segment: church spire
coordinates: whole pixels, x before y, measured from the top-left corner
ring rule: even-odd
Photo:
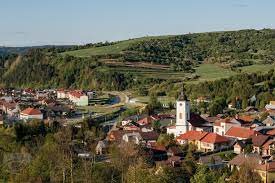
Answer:
[[[188,101],[188,99],[186,95],[185,96],[185,91],[184,84],[182,84],[181,92],[178,98],[178,101]]]

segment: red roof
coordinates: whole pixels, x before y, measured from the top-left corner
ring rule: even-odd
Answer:
[[[193,130],[194,131],[189,131],[183,134],[182,134],[175,139],[177,140],[200,140],[208,134],[208,132],[199,131],[195,131]]]
[[[21,112],[21,114],[30,115],[41,115],[42,114],[40,110],[34,108],[30,108],[30,107],[26,109]]]
[[[242,116],[237,116],[237,119],[239,119],[245,122],[252,122],[255,118],[251,116],[244,115]]]
[[[81,91],[71,91],[70,94],[71,95],[77,98],[81,98],[79,97],[86,95]]]
[[[143,125],[152,123],[154,120],[151,116],[148,116],[144,118],[139,120],[140,121],[137,121],[138,124]]]
[[[268,135],[274,136],[275,134],[275,129],[268,131],[267,134]]]
[[[223,136],[219,135],[215,133],[209,133],[200,141],[203,142],[214,144],[217,143],[229,142],[229,139]]]
[[[222,119],[215,121],[214,126],[220,126],[222,122],[223,123],[231,123],[231,119],[229,118],[224,118],[226,119]]]
[[[239,127],[231,127],[226,133],[225,135],[227,136],[239,138],[242,138],[247,139],[252,137],[250,136],[257,134],[261,134],[258,132],[247,128]]]

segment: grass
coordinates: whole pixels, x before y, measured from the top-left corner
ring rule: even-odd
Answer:
[[[173,97],[163,96],[159,96],[158,99],[158,101],[162,103],[167,104],[170,102],[174,103],[175,102],[175,98]],[[148,103],[150,99],[150,97],[148,96],[138,96],[134,98],[138,99],[138,101],[144,103]]]
[[[183,72],[181,71],[177,72],[169,70],[170,69],[164,70],[153,68],[138,68],[119,66],[113,66],[115,67],[110,67],[112,70],[124,73],[130,73],[139,78],[149,78],[170,79],[183,79],[189,76],[191,76],[191,73]],[[212,81],[217,79],[226,78],[238,74],[238,72],[232,71],[232,70],[220,67],[218,64],[209,64],[205,63],[200,65],[195,69],[195,73],[192,73],[198,75],[199,77],[198,79],[194,80],[186,81],[189,83],[194,83],[206,81]],[[267,72],[266,71],[270,70],[273,66],[269,64],[263,65],[257,64],[255,65],[241,67],[242,73]],[[102,72],[103,70],[107,68],[102,68]]]
[[[89,48],[71,51],[65,52],[61,54],[65,55],[67,55],[66,54],[78,57],[86,57],[98,55],[118,54],[120,53],[131,45],[142,41],[152,39],[152,38],[157,39],[163,39],[169,37],[167,36],[159,36],[157,37],[145,37],[133,39],[122,41],[120,41],[112,45],[106,46]]]
[[[240,68],[242,72],[250,73],[255,72],[253,73],[262,72],[266,72],[273,68],[275,68],[275,65],[265,64],[257,64],[255,65],[245,66]]]
[[[201,64],[200,66],[196,68],[196,70],[195,74],[199,76],[200,76],[198,80],[197,81],[215,80],[216,79],[226,78],[234,75],[236,72],[221,67],[217,64]]]

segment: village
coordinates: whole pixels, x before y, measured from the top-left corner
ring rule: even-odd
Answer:
[[[175,103],[175,113],[157,113],[153,114],[143,113],[120,117],[121,112],[127,110],[121,105],[118,113],[110,118],[109,127],[105,132],[104,137],[98,140],[93,152],[86,150],[78,150],[75,155],[80,158],[95,158],[99,161],[110,161],[108,154],[108,147],[114,144],[118,146],[129,143],[141,146],[147,150],[147,156],[149,155],[156,165],[160,165],[164,164],[173,167],[180,166],[184,156],[183,146],[187,145],[192,145],[195,149],[193,153],[197,163],[205,165],[212,169],[219,169],[225,167],[238,169],[246,162],[253,164],[254,171],[258,172],[264,182],[271,177],[275,178],[275,161],[273,157],[275,150],[275,101],[266,104],[264,109],[258,109],[253,106],[249,106],[244,110],[234,116],[226,116],[222,114],[211,116],[204,114],[199,115],[191,112],[191,102],[182,91]],[[19,90],[16,89],[0,89],[0,125],[6,128],[12,127],[15,123],[31,123],[35,120],[44,122],[46,126],[51,126],[54,121],[59,123],[64,127],[69,125],[73,125],[77,128],[82,128],[81,121],[86,118],[102,118],[103,115],[94,114],[93,107],[97,105],[111,105],[111,99],[98,100],[96,91],[69,90],[59,89],[38,90],[30,89]],[[80,108],[84,106],[91,106],[90,111],[80,112]],[[199,103],[206,99],[199,98],[194,102]],[[106,116],[104,121],[99,121],[102,123],[106,122]],[[229,104],[228,108],[234,110]]]

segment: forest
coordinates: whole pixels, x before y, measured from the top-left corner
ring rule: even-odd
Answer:
[[[191,66],[204,62],[227,64],[228,66],[235,67],[249,64],[253,64],[253,62],[272,63],[275,61],[275,57],[274,53],[275,49],[275,30],[265,29],[263,30],[247,30],[224,32],[198,33],[167,37],[166,39],[153,39],[142,41],[129,47],[125,52],[126,52],[123,58],[128,61],[145,61],[169,65],[173,64],[176,70],[190,70]]]

